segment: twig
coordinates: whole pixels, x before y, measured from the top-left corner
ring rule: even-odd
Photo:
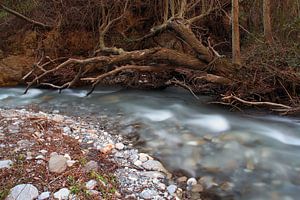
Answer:
[[[0,8],[1,8],[7,12],[11,14],[28,22],[36,26],[37,26],[47,29],[52,29],[53,27],[49,25],[47,25],[43,23],[33,20],[25,16],[18,12],[7,7],[0,3]]]
[[[227,100],[234,99],[242,103],[250,105],[266,105],[270,106],[281,107],[287,109],[291,109],[292,107],[282,104],[275,103],[269,102],[253,102],[247,101],[233,95],[229,95],[231,96],[227,96],[222,98],[223,100]]]

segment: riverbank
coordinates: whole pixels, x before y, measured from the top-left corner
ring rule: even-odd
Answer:
[[[167,171],[161,163],[150,156],[133,148],[131,143],[119,135],[112,135],[101,128],[101,121],[96,124],[82,119],[60,115],[57,110],[50,114],[39,112],[12,109],[6,110],[0,108],[0,178],[0,199],[66,199],[180,199],[191,198],[198,199],[204,188],[193,178],[181,177],[175,181],[175,177]],[[186,187],[191,192],[186,192]]]

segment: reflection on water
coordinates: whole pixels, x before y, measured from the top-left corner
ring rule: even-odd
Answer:
[[[202,177],[202,180],[210,180],[211,184],[207,183],[207,187],[215,188],[221,196],[233,195],[235,199],[287,199],[297,199],[300,188],[300,125],[298,120],[271,116],[261,117],[251,116],[247,117],[225,112],[209,106],[202,102],[207,101],[207,97],[202,97],[198,101],[186,93],[172,89],[164,91],[127,91],[116,89],[104,90],[98,89],[89,97],[85,96],[86,90],[66,90],[59,94],[55,91],[31,89],[27,95],[22,95],[24,88],[9,88],[0,90],[0,107],[20,107],[32,104],[38,104],[42,109],[55,110],[74,115],[106,115],[123,126],[122,133],[129,134],[133,131],[133,124],[140,124],[138,131],[143,141],[145,141],[143,148],[162,160],[169,169],[184,171],[192,176]]]

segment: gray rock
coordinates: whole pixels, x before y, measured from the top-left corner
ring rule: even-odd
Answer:
[[[61,173],[65,171],[67,167],[67,160],[64,156],[60,155],[57,155],[50,157],[49,164],[49,171],[52,172],[57,173]]]
[[[45,192],[41,193],[38,197],[38,200],[42,200],[50,198],[50,192]]]
[[[153,197],[157,195],[157,192],[154,190],[148,189],[144,189],[139,195],[141,198],[146,199],[153,199]]]
[[[87,163],[86,164],[84,167],[84,171],[87,173],[91,172],[92,171],[98,171],[99,167],[97,162],[92,160],[93,161],[90,161]]]
[[[86,181],[85,187],[89,190],[93,190],[97,185],[97,181],[95,180],[91,180],[87,182]]]
[[[64,127],[63,130],[64,133],[70,134],[71,133],[71,129],[68,127]]]
[[[34,186],[31,184],[21,184],[16,186],[10,190],[10,194],[7,196],[6,200],[32,200],[37,198],[38,196],[38,189]]]
[[[187,181],[187,177],[185,176],[181,176],[183,177],[179,177],[177,180],[178,183],[186,182]]]
[[[158,171],[162,172],[167,173],[167,171],[164,167],[159,161],[153,160],[149,160],[145,162],[142,165],[142,167],[146,169],[147,170],[151,170]]]
[[[193,184],[191,191],[194,192],[202,192],[203,190],[203,186],[200,184],[195,184],[194,186]]]
[[[165,175],[163,173],[155,171],[147,171],[143,172],[140,172],[140,175],[143,176],[153,179],[154,178],[160,179],[164,179],[165,177]]]
[[[172,195],[176,192],[177,188],[177,186],[175,185],[169,185],[167,188],[169,194]]]
[[[33,142],[31,142],[27,140],[21,140],[17,142],[17,144],[20,148],[24,149],[28,148],[33,145]]]
[[[213,177],[209,176],[203,176],[205,177],[201,177],[199,181],[206,189],[208,189],[214,186],[218,186],[218,184],[214,181]]]
[[[139,154],[139,160],[143,162],[146,162],[148,160],[153,160],[153,158],[147,154],[143,153],[139,153],[138,156]]]
[[[69,198],[70,192],[67,188],[63,188],[58,191],[54,193],[54,197],[55,199],[64,200],[68,200]]]
[[[7,168],[11,168],[11,165],[14,163],[10,160],[0,160],[0,169]]]

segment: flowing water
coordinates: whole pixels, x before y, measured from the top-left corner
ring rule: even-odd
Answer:
[[[297,200],[300,192],[300,120],[273,116],[248,116],[224,111],[205,104],[209,97],[200,97],[199,101],[189,94],[175,89],[170,89],[163,91],[139,91],[115,89],[98,89],[89,97],[85,96],[87,90],[64,90],[61,95],[52,90],[31,89],[28,94],[22,95],[24,88],[7,88],[0,90],[0,108],[19,107],[25,107],[29,105],[37,105],[41,108],[49,111],[58,110],[63,113],[73,115],[102,117],[107,116],[113,124],[118,125],[122,134],[128,134],[137,131],[143,142],[141,148],[158,158],[166,165],[169,170],[185,172],[191,176],[201,177],[206,186],[217,193],[223,199],[260,199]]]

